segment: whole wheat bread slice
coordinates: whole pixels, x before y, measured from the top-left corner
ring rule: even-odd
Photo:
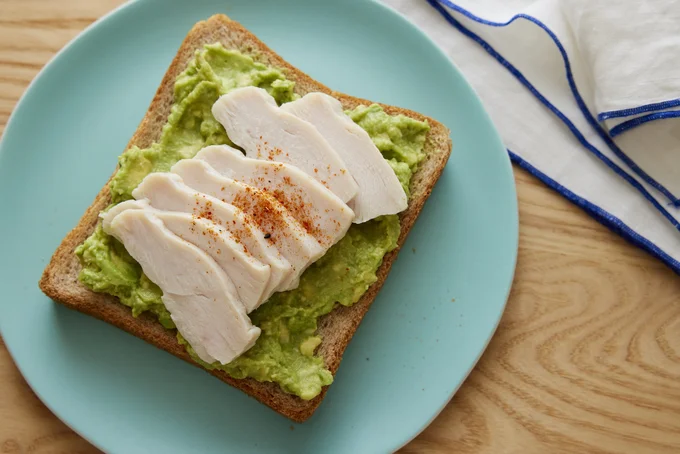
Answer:
[[[129,308],[121,304],[115,297],[91,291],[78,281],[80,265],[74,251],[95,229],[100,211],[111,202],[108,183],[99,193],[78,224],[65,238],[54,254],[40,281],[40,287],[47,296],[64,305],[112,324],[184,360],[196,365],[177,340],[174,331],[165,329],[152,315],[143,314],[137,318],[133,317]],[[362,104],[369,105],[369,101],[334,92],[289,64],[238,23],[223,15],[216,15],[195,25],[187,35],[165,75],[145,116],[129,143],[128,148],[135,145],[143,149],[158,140],[173,103],[173,85],[177,76],[194,56],[194,51],[206,44],[220,42],[226,49],[235,49],[252,56],[255,60],[282,70],[288,79],[296,82],[295,91],[301,95],[315,91],[327,93],[339,99],[347,110]],[[408,208],[400,214],[401,232],[398,243],[401,247],[445,165],[450,154],[451,144],[448,129],[438,122],[415,112],[391,106],[382,105],[388,114],[402,114],[420,120],[427,120],[431,128],[427,136],[424,148],[427,156],[413,177]],[[323,357],[328,368],[335,375],[346,347],[384,282],[398,253],[399,248],[386,255],[377,273],[378,279],[357,303],[350,307],[338,307],[319,320],[319,332],[323,340],[316,353]],[[314,399],[307,401],[285,392],[276,383],[260,382],[250,379],[233,379],[223,371],[209,371],[216,377],[241,390],[294,421],[301,422],[310,417],[324,398],[327,387]]]

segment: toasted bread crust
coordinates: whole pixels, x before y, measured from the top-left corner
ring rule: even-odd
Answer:
[[[90,315],[116,326],[192,364],[197,365],[177,341],[174,331],[165,329],[152,315],[143,314],[135,319],[129,309],[112,296],[91,291],[78,281],[81,266],[73,250],[90,235],[97,225],[99,212],[111,202],[108,182],[98,194],[77,225],[64,239],[44,271],[39,285],[43,292],[52,299],[68,307]],[[283,70],[287,78],[296,82],[295,91],[301,95],[314,91],[327,93],[339,99],[346,110],[372,102],[334,92],[286,62],[239,24],[223,15],[215,15],[207,20],[195,24],[183,42],[165,75],[145,116],[128,145],[144,148],[158,140],[173,103],[173,88],[176,77],[193,57],[195,50],[206,44],[220,42],[227,48],[235,49],[252,56],[256,60]],[[356,304],[350,307],[337,307],[330,313],[320,318],[318,331],[323,340],[317,352],[323,357],[329,370],[335,375],[346,347],[383,284],[398,253],[447,161],[452,148],[448,129],[438,122],[415,112],[391,106],[381,105],[391,115],[402,114],[420,120],[427,120],[430,126],[425,145],[426,158],[412,178],[409,207],[400,214],[401,230],[397,249],[387,254],[377,272],[377,282],[372,285]],[[257,381],[253,379],[233,379],[224,371],[210,371],[213,375],[248,394],[283,415],[297,422],[303,422],[312,415],[324,397],[327,387],[314,399],[307,401],[285,392],[275,383]]]

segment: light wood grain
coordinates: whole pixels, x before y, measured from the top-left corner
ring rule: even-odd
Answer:
[[[450,404],[425,432],[403,449],[403,453],[573,453],[647,453],[680,452],[680,278],[650,256],[624,242],[523,171],[516,169],[521,221],[519,262],[512,295],[497,333],[480,362]],[[19,96],[48,59],[83,28],[119,4],[120,0],[0,0],[0,134]],[[65,426],[45,408],[33,394],[14,365],[4,345],[0,341],[0,453],[92,453],[98,451]]]

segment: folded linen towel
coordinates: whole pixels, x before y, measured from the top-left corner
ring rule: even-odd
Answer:
[[[622,0],[615,3],[593,0],[383,0],[424,30],[450,57],[468,78],[486,105],[508,148],[512,159],[605,224],[680,272],[680,118],[675,119],[674,105],[680,110],[680,68],[673,68],[673,55],[680,55],[680,33],[672,29],[680,17],[680,2],[663,0]]]

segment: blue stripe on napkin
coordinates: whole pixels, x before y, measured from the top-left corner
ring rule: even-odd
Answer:
[[[671,257],[647,239],[641,236],[622,221],[605,210],[583,198],[577,195],[533,166],[518,155],[508,149],[511,160],[526,170],[547,185],[578,206],[603,225],[618,234],[631,243],[643,249],[666,264],[675,272],[680,274],[680,262]]]
[[[680,117],[680,111],[669,111],[657,112],[645,115],[628,120],[617,125],[610,130],[611,137],[617,136],[635,127],[648,122],[664,119],[675,118]]]
[[[625,117],[650,112],[667,109],[673,107],[680,106],[680,99],[674,99],[655,103],[652,103],[638,107],[618,110],[606,111],[598,114],[598,120],[603,121],[608,119]]]

